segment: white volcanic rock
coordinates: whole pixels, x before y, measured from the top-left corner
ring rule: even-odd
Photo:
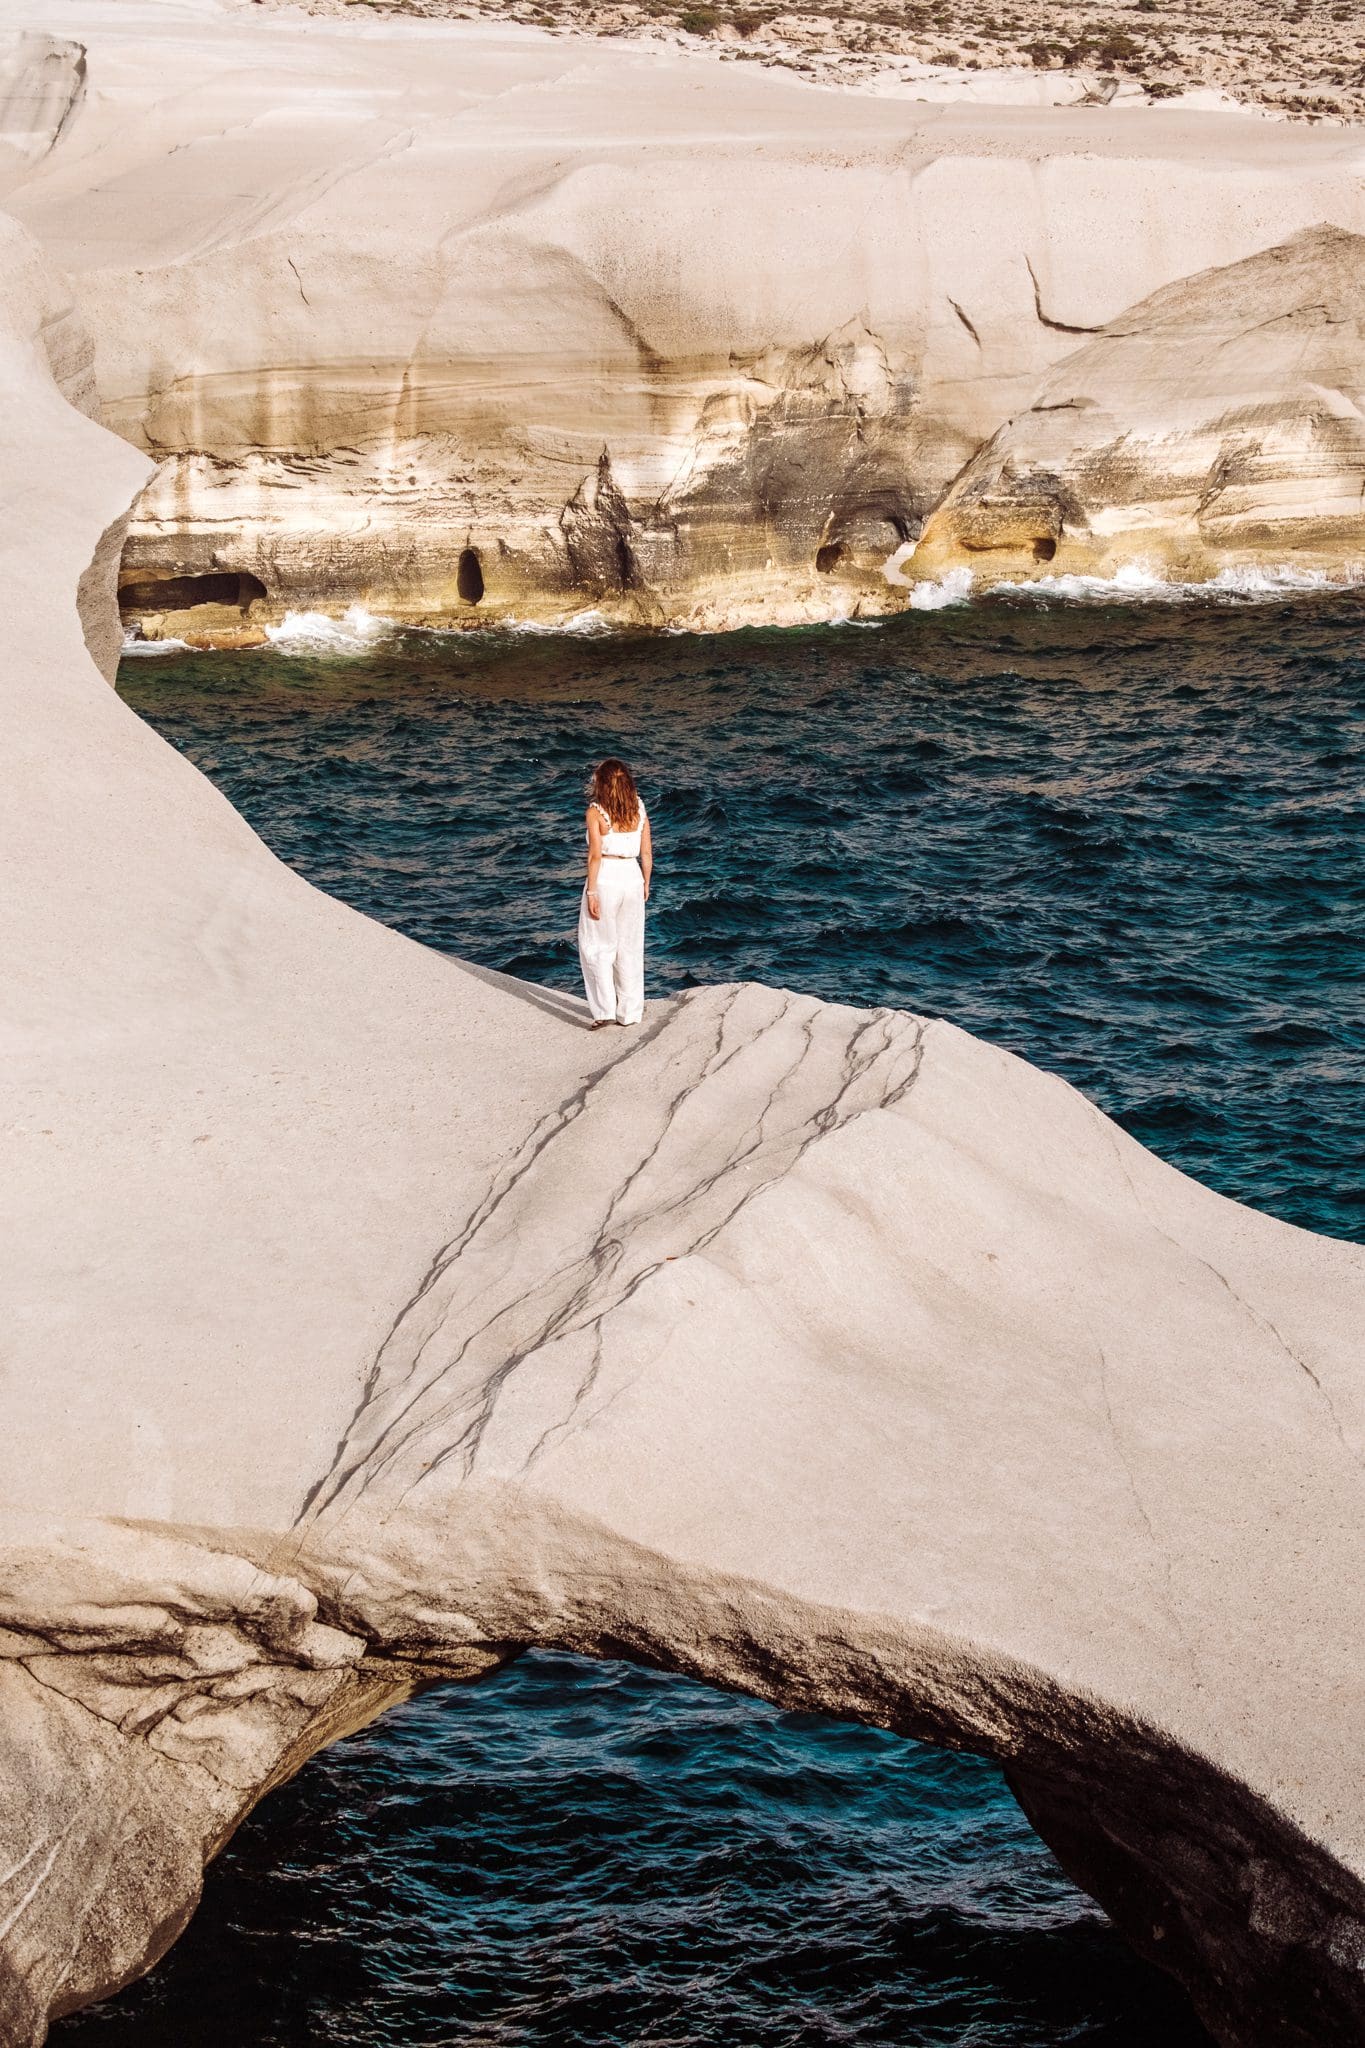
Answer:
[[[81,349],[67,308],[20,236],[5,230],[0,556],[12,605],[0,829],[0,937],[6,969],[0,1285],[7,1350],[0,1481],[0,2029],[13,2048],[150,1964],[193,1910],[201,1868],[254,1800],[321,1745],[431,1678],[469,1676],[533,1642],[628,1656],[1001,1757],[1036,1824],[1135,1942],[1179,1974],[1227,2043],[1357,2041],[1365,1944],[1365,1795],[1361,1789],[1365,1255],[1234,1206],[1161,1165],[1065,1085],[942,1024],[749,986],[695,990],[604,1047],[575,1001],[458,967],[321,896],[280,865],[205,781],[119,702],[86,647],[107,658],[119,519],[145,477],[144,460],[65,403],[52,376],[82,390]]]
[[[1365,231],[1358,134],[1177,110],[925,104],[808,88],[760,66],[475,22],[316,20],[191,0],[10,0],[16,21],[85,53],[82,102],[7,200],[70,277],[95,334],[105,422],[162,463],[131,524],[124,609],[150,631],[250,639],[289,609],[370,610],[441,623],[565,618],[591,605],[626,619],[699,625],[835,617],[904,603],[882,565],[919,530],[948,485],[1084,336],[1178,279],[1242,259],[1319,222]],[[1266,547],[1276,557],[1295,542],[1270,503]],[[1228,409],[1244,402],[1239,361],[1226,358]]]
[[[80,106],[85,89],[85,54],[82,44],[35,30],[0,36],[0,190],[49,153]]]
[[[1117,319],[1046,375],[1031,407],[1006,424],[960,475],[930,519],[914,558],[915,571],[933,575],[966,562],[981,576],[1109,573],[1146,555],[1175,577],[1197,581],[1230,569],[1284,561],[1330,573],[1365,573],[1365,238],[1326,226],[1306,230],[1260,255],[1166,288]]]

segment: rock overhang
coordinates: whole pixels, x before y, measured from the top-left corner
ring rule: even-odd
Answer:
[[[1156,368],[1135,367],[1115,396],[1115,434],[1136,430],[1124,476],[1080,439],[1058,449],[1062,499],[1104,512],[1111,489],[1145,514],[1119,541],[1086,519],[983,551],[953,523],[953,496],[1003,422],[1038,413],[1057,365],[1151,294],[1249,257],[1319,222],[1365,230],[1351,134],[1223,116],[1087,108],[938,107],[818,90],[707,59],[448,23],[252,22],[203,4],[149,67],[144,19],[67,9],[95,84],[10,196],[76,285],[95,334],[106,420],[162,462],[130,528],[126,582],[251,578],[252,601],[220,611],[129,605],[143,632],[242,645],[294,610],[365,608],[397,619],[452,627],[566,619],[590,605],[633,625],[787,622],[884,613],[906,601],[886,562],[930,523],[911,581],[966,564],[983,576],[1049,574],[1056,540],[1069,570],[1103,574],[1138,555],[1177,577],[1203,577],[1248,558],[1346,573],[1354,563],[1347,505],[1360,451],[1345,445],[1284,454],[1313,489],[1341,485],[1336,520],[1311,522],[1268,472],[1221,521],[1191,512],[1225,444],[1207,423],[1242,398],[1252,368],[1226,361],[1178,450],[1142,430],[1143,415],[1181,404],[1172,365],[1190,360],[1191,335],[1171,330]],[[1292,443],[1296,394],[1264,362],[1256,392]],[[581,520],[605,448],[614,489],[609,519]],[[459,563],[473,549],[483,582],[477,601],[460,588]],[[250,34],[262,61],[245,73],[235,53]]]

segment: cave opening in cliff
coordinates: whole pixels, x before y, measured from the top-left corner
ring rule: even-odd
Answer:
[[[480,603],[485,593],[485,585],[479,553],[473,547],[465,547],[460,554],[457,570],[457,592],[463,602],[473,605]]]
[[[822,545],[818,548],[815,559],[815,566],[818,573],[828,574],[834,571],[844,556],[844,545],[838,541]]]
[[[245,611],[254,603],[268,594],[261,580],[248,572],[217,572],[201,575],[139,571],[118,585],[118,605],[123,614],[180,612],[211,604]]]
[[[1057,551],[1057,540],[1050,536],[1040,536],[1034,540],[1032,551],[1034,560],[1039,563],[1051,562],[1055,558]]]
[[[617,530],[611,534],[610,548],[611,560],[614,575],[608,570],[607,588],[625,592],[640,589],[642,580],[638,564],[628,532]]]

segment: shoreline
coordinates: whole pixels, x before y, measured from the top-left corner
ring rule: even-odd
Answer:
[[[558,622],[495,618],[441,624],[390,616],[355,605],[340,611],[292,612],[243,636],[212,638],[156,637],[125,631],[119,658],[147,658],[184,653],[276,652],[287,656],[330,655],[361,656],[412,634],[455,642],[474,637],[602,638],[673,637],[702,639],[748,632],[794,633],[844,628],[886,628],[910,616],[989,608],[1082,609],[1238,610],[1276,605],[1309,605],[1350,596],[1365,588],[1365,563],[1356,574],[1340,577],[1294,569],[1225,571],[1201,582],[1180,583],[1159,578],[1139,563],[1110,577],[1059,577],[967,587],[958,572],[912,586],[908,603],[875,613],[856,610],[785,623],[763,618],[740,617],[728,623],[654,623],[611,616],[591,606]]]
[[[20,0],[25,20],[70,31],[34,45],[32,160],[4,198],[66,274],[94,344],[102,419],[160,466],[133,515],[121,579],[124,615],[170,637],[242,639],[294,612],[366,609],[422,624],[559,623],[591,607],[633,626],[795,625],[939,602],[903,588],[907,547],[921,586],[971,568],[980,584],[1127,574],[1140,558],[1177,583],[1264,565],[1346,574],[1365,556],[1357,362],[1365,207],[1361,132],[1170,106],[914,103],[681,48],[548,32],[492,18],[314,16],[249,0]]]

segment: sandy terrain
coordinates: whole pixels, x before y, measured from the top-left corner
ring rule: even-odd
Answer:
[[[484,17],[617,37],[709,44],[736,61],[783,66],[813,81],[929,97],[1031,98],[1046,101],[1161,100],[1192,93],[1208,104],[1224,99],[1303,119],[1356,120],[1365,114],[1365,15],[1342,0],[1250,0],[1233,9],[1211,0],[1123,0],[1111,5],[1075,0],[1004,0],[995,12],[954,0],[918,0],[895,5],[866,0],[791,8],[734,0],[715,5],[669,0],[314,0],[313,12],[339,13],[355,7],[416,17]]]

